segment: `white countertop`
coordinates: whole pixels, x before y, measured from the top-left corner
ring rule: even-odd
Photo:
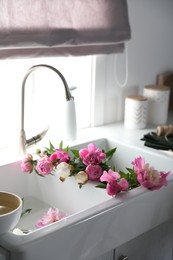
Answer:
[[[87,128],[78,130],[77,135],[77,139],[74,141],[64,141],[64,146],[68,146],[67,145],[71,146],[90,141],[93,141],[94,139],[107,138],[117,140],[128,145],[152,151],[158,153],[162,153],[166,155],[166,156],[170,156],[173,157],[173,153],[158,150],[144,146],[144,141],[141,141],[141,138],[146,134],[153,131],[156,132],[156,126],[148,126],[147,128],[143,129],[128,129],[124,127],[124,123],[122,122],[118,122],[120,123],[116,123],[102,126],[96,127]],[[8,149],[0,151],[1,157],[0,165],[1,165],[20,160],[21,156],[20,158],[17,154],[16,151],[10,150],[8,147]],[[55,146],[57,145],[58,146],[61,140],[56,139],[56,144],[53,139],[50,140],[48,133],[43,140],[36,145],[30,150],[27,151],[30,152],[35,152],[37,148],[46,147],[50,146],[49,145],[49,139]]]

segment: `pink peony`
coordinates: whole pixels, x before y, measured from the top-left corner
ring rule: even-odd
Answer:
[[[88,149],[86,148],[82,148],[84,149],[79,150],[79,155],[83,161],[83,162],[85,165],[94,164],[99,164],[103,161],[102,160],[106,158],[106,154],[102,152],[103,151],[99,148],[96,149],[96,148],[95,144],[92,144],[92,143],[88,145]]]
[[[55,150],[57,151],[50,156],[51,161],[58,160],[57,164],[61,163],[62,162],[68,162],[69,161],[69,157],[68,153],[58,149]]]
[[[120,174],[117,172],[115,172],[110,169],[108,172],[104,171],[102,177],[101,175],[100,181],[102,182],[106,181],[107,183],[106,188],[108,195],[113,196],[117,195],[120,191],[127,190],[128,190],[129,186],[129,185],[126,179],[124,178],[120,178]]]
[[[141,172],[144,168],[146,164],[145,165],[145,161],[144,158],[140,157],[136,157],[138,158],[134,158],[131,163],[134,167],[135,174],[136,172],[137,174]]]
[[[59,211],[60,210],[56,209],[49,208],[48,212],[44,214],[44,216],[35,223],[36,227],[43,227],[47,225],[55,222],[60,220],[65,217],[65,215],[61,215],[60,216]]]
[[[95,181],[99,181],[100,178],[103,173],[103,172],[102,168],[98,165],[91,165],[91,164],[86,167],[86,172],[88,176],[89,180]]]
[[[120,174],[118,172],[114,172],[114,171],[110,169],[107,173],[107,171],[104,171],[102,177],[101,175],[100,181],[104,182],[104,181],[108,182],[115,181],[119,179],[120,179]]]
[[[36,170],[37,170],[39,174],[44,175],[49,175],[51,172],[53,168],[53,166],[52,162],[48,156],[46,154],[46,156],[38,160],[37,159],[37,163]]]
[[[146,164],[144,159],[142,157],[138,157],[133,160],[132,163],[134,166],[134,170],[137,175],[137,179],[140,184],[145,187],[152,190],[157,190],[161,188],[163,186],[167,186],[168,184],[167,179],[166,181],[167,176],[172,172],[168,172],[166,173],[162,171],[160,171],[160,172],[153,167],[150,167],[149,164]]]
[[[31,154],[27,154],[25,158],[21,161],[21,170],[24,172],[31,172],[33,169],[33,163],[32,165],[33,156]]]

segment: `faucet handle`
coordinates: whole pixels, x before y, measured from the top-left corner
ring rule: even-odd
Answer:
[[[49,126],[47,126],[47,128],[40,133],[35,136],[34,136],[31,138],[26,140],[26,146],[29,146],[38,142],[39,141],[41,141],[49,129]]]
[[[71,90],[69,91],[73,91],[77,89],[77,87],[76,86],[72,86],[68,88]]]

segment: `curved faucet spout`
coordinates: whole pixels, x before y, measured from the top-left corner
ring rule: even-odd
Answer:
[[[26,81],[29,75],[34,71],[41,68],[47,68],[53,71],[60,77],[62,81],[64,86],[65,92],[66,101],[68,102],[70,106],[71,114],[70,116],[66,116],[71,120],[65,120],[67,121],[71,121],[68,123],[72,125],[67,126],[70,128],[69,137],[66,138],[72,140],[76,138],[76,115],[75,110],[74,99],[71,93],[65,78],[64,77],[61,72],[52,66],[45,64],[40,64],[38,65],[32,66],[28,71],[25,76],[22,83],[22,87],[21,106],[21,123],[20,142],[20,154],[24,154],[26,151],[26,146],[30,146],[34,143],[36,143],[42,139],[48,130],[48,128],[41,133],[27,140],[26,141],[26,137],[24,127],[24,115],[25,95],[25,87]]]

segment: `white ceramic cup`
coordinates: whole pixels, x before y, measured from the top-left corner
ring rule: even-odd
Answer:
[[[0,191],[0,235],[7,232],[15,227],[16,225],[19,221],[21,216],[22,210],[22,199],[18,196],[16,194],[4,191]]]

